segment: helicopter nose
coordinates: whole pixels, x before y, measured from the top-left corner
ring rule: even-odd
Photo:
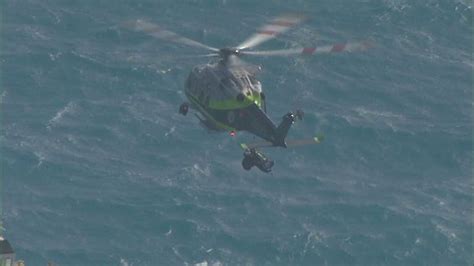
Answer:
[[[257,99],[256,98],[255,96],[254,98],[254,92],[253,92],[250,90],[248,90],[245,95],[246,99],[250,102],[252,102],[256,104],[257,105],[259,105],[259,103]]]

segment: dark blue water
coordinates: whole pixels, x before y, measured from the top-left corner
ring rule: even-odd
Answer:
[[[67,1],[1,0],[1,131],[2,197],[4,234],[27,265],[44,265],[49,261],[62,265],[285,265],[469,265],[473,263],[472,96],[472,0],[375,0],[237,1],[225,0],[163,1],[103,0]],[[191,116],[181,117],[176,110],[184,99],[183,84],[193,65],[207,63],[206,59],[186,57],[203,52],[192,48],[168,43],[119,29],[117,25],[125,20],[142,18],[199,41],[218,47],[238,44],[254,32],[255,28],[277,15],[288,11],[305,11],[311,19],[296,29],[258,48],[272,49],[329,44],[349,40],[372,39],[376,45],[373,49],[360,53],[288,58],[245,58],[251,63],[264,65],[260,78],[267,96],[270,115],[276,121],[289,110],[302,108],[307,116],[291,130],[290,137],[297,138],[323,133],[327,137],[321,145],[288,150],[276,149],[266,151],[277,162],[272,174],[243,170],[240,165],[242,152],[237,143],[254,140],[252,136],[241,132],[233,139],[227,134],[210,134]]]

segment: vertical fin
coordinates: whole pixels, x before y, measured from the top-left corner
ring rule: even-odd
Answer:
[[[276,129],[276,134],[275,145],[279,146],[286,147],[286,144],[285,139],[291,126],[294,123],[295,119],[295,115],[290,112],[283,116],[283,120],[280,124]]]

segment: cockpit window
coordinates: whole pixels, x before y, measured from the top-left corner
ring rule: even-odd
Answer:
[[[250,86],[249,81],[245,76],[244,77],[243,75],[240,79],[241,83],[245,86],[247,87],[249,84]]]
[[[254,77],[256,76],[250,75],[248,77],[251,83],[251,84],[255,85],[259,83],[257,79]]]

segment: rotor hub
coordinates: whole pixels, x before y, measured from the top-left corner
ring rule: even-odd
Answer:
[[[231,48],[227,47],[229,48],[223,48],[219,50],[219,55],[224,59],[226,59],[232,55],[239,56],[240,56],[240,50],[236,48]]]

